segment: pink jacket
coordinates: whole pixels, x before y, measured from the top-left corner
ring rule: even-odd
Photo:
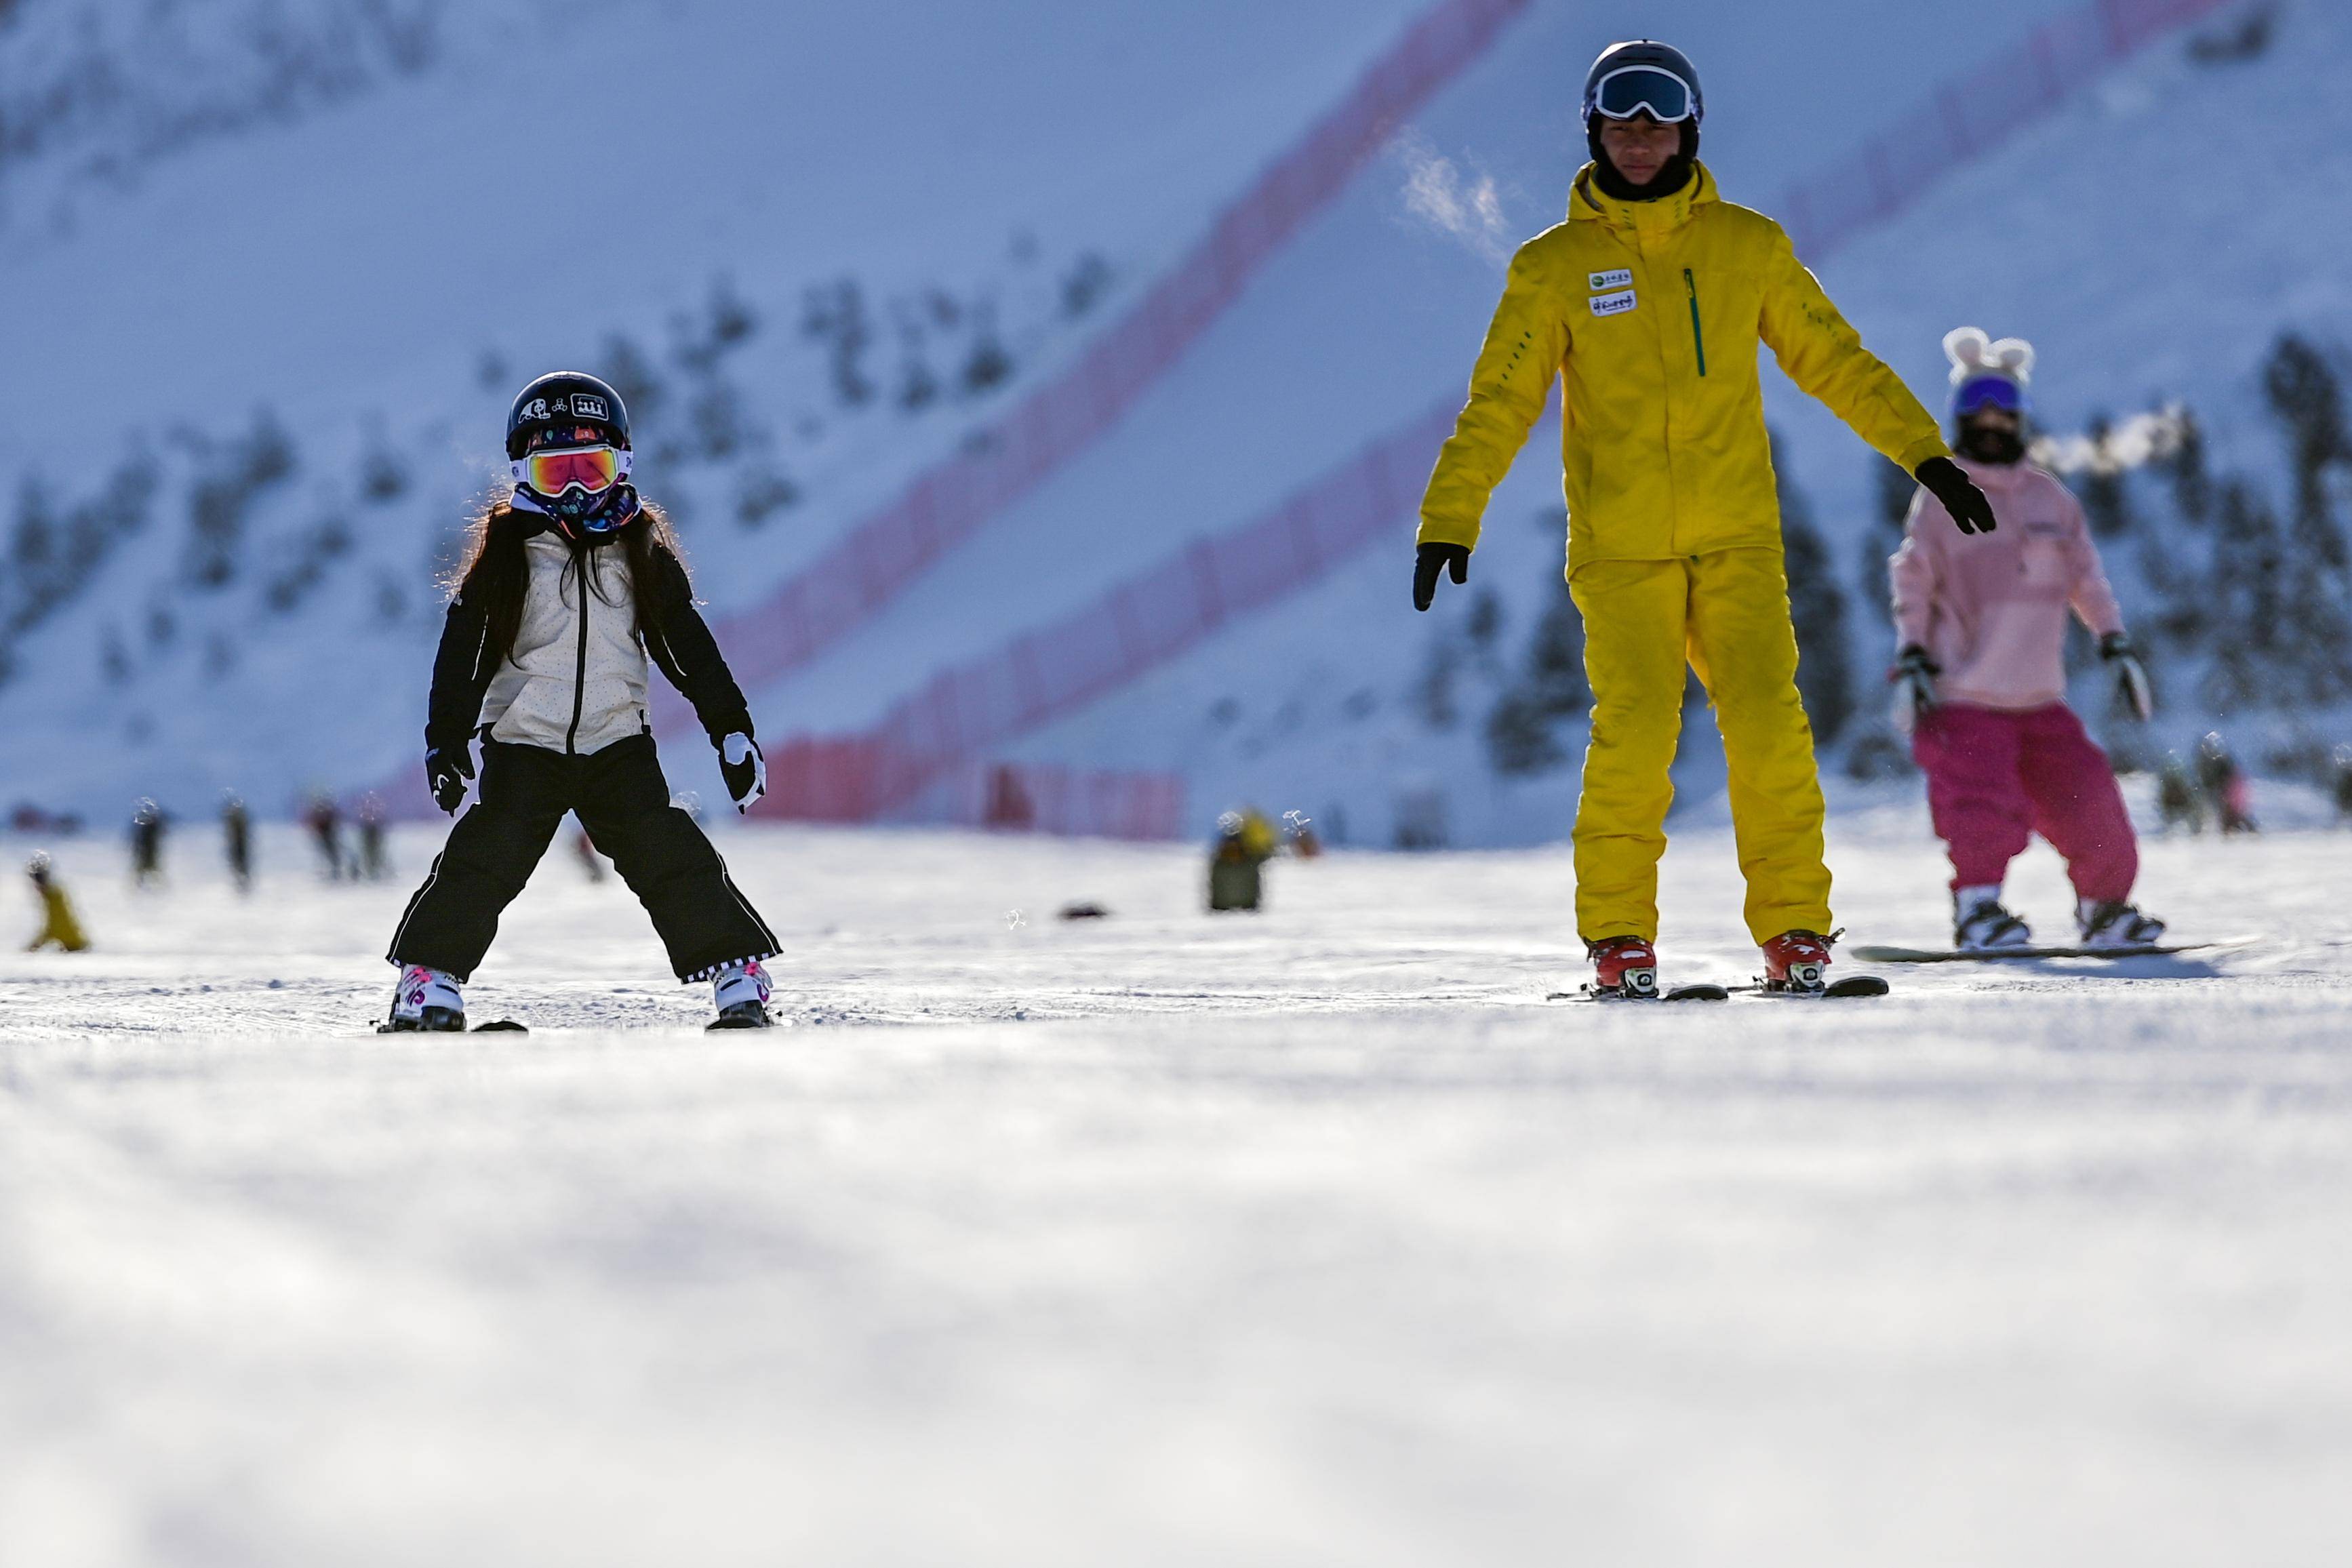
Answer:
[[[2070,607],[2097,636],[2123,631],[2122,616],[2077,501],[2054,476],[2027,463],[1999,467],[1964,461],[1960,464],[1990,499],[2000,527],[1990,535],[1962,535],[1941,505],[1923,490],[1914,502],[1904,544],[1890,562],[1894,609],[1899,643],[1926,645],[1943,671],[1937,685],[1943,700],[2006,710],[2026,710],[2064,700],[2063,637]]]

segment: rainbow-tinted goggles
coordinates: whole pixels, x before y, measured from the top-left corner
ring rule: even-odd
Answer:
[[[1588,110],[1615,120],[1624,120],[1644,111],[1660,124],[1675,124],[1697,116],[1697,93],[1676,74],[1655,65],[1638,64],[1613,69],[1595,83],[1588,101]]]
[[[592,496],[602,494],[625,481],[632,469],[631,452],[601,443],[588,445],[550,448],[529,453],[510,464],[515,483],[546,498],[553,499],[574,488]]]
[[[1963,382],[1952,395],[1952,412],[1956,416],[1966,417],[1987,408],[1997,408],[2022,417],[2030,409],[2030,399],[2022,387],[2009,378],[1998,376],[1976,376]]]

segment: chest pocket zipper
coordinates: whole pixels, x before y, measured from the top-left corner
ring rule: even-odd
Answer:
[[[1693,269],[1686,267],[1682,271],[1685,281],[1696,359],[1697,373],[1704,379],[1707,372],[1700,308]]]

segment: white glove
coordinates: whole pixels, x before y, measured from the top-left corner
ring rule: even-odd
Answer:
[[[722,776],[740,814],[747,812],[751,805],[765,795],[766,777],[763,755],[754,740],[746,733],[735,732],[725,737],[720,746]]]
[[[2103,637],[2100,650],[2102,657],[2115,674],[2120,695],[2138,721],[2147,722],[2153,716],[2155,706],[2152,685],[2144,665],[2125,633],[2117,632]]]
[[[1926,649],[1914,644],[1905,647],[1888,675],[1894,690],[1890,719],[1895,731],[1906,737],[1914,733],[1918,717],[1937,706],[1936,676],[1941,672]]]

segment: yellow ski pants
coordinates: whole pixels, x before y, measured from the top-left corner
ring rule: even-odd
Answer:
[[[1681,734],[1685,662],[1709,692],[1725,744],[1738,852],[1747,885],[1746,923],[1759,944],[1793,929],[1829,932],[1831,879],[1824,859],[1823,809],[1809,723],[1795,683],[1798,655],[1780,550],[1748,547],[1666,560],[1601,560],[1577,567],[1570,586],[1584,622],[1586,670],[1593,698],[1591,736],[1573,837],[1579,933],[1588,942],[1627,934],[1655,940],[1657,866],[1666,842],[1664,825],[1674,794],[1670,773]]]

